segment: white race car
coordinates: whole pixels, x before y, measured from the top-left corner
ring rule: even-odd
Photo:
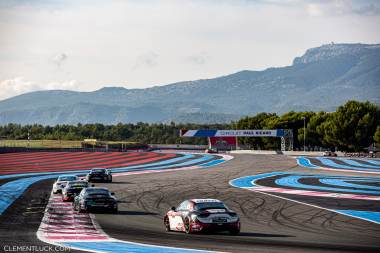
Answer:
[[[75,181],[79,180],[77,176],[73,175],[62,175],[64,176],[59,176],[55,183],[53,185],[53,194],[62,193],[62,189],[66,186],[67,182],[71,181]]]
[[[167,231],[181,231],[189,233],[208,231],[228,231],[234,235],[239,234],[240,230],[240,221],[238,215],[227,207],[222,201],[214,199],[191,199],[182,202],[177,208],[173,207],[167,213],[164,218],[164,224]]]

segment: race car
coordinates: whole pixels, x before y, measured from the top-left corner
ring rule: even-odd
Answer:
[[[112,175],[110,170],[109,169],[101,168],[94,168],[86,175],[86,179],[88,182],[92,182],[96,181],[99,182],[112,182]]]
[[[218,149],[216,148],[207,148],[205,151],[205,153],[210,153],[211,154],[218,153]]]
[[[66,186],[67,182],[71,181],[75,181],[79,180],[77,176],[73,175],[61,175],[63,176],[59,176],[55,183],[53,185],[53,194],[62,193],[62,189]]]
[[[231,235],[236,235],[240,233],[240,220],[237,214],[228,208],[222,201],[215,199],[190,199],[182,202],[177,208],[173,207],[167,213],[164,217],[164,224],[167,231],[180,231],[188,233],[211,231],[209,232],[218,231],[228,231]]]
[[[326,151],[323,153],[323,156],[327,157],[325,156],[337,157],[337,154],[334,152],[330,151]]]
[[[74,198],[73,207],[75,211],[82,212],[100,211],[103,210],[110,211],[114,213],[118,212],[118,207],[117,200],[114,196],[114,193],[109,191],[107,188],[99,187],[90,187],[88,188],[83,188],[79,195]]]
[[[80,194],[79,193],[83,190],[81,189],[89,187],[89,183],[87,181],[83,181],[82,180],[78,181],[71,181],[66,184],[62,191],[62,200],[65,201],[73,201],[75,196]]]

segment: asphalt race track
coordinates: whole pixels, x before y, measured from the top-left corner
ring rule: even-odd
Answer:
[[[103,167],[112,168],[114,175],[133,175],[151,173],[161,173],[169,170],[173,171],[204,169],[224,162],[230,157],[221,155],[195,154],[171,154],[147,152],[115,153],[104,153],[82,152],[73,153],[55,152],[32,152],[22,153],[0,154],[0,169],[3,173],[0,177],[0,241],[2,250],[17,252],[12,247],[20,247],[23,252],[31,252],[21,247],[38,247],[52,246],[37,239],[36,232],[45,223],[41,221],[46,214],[50,214],[50,194],[53,181],[58,175],[67,174],[85,175],[91,167]],[[71,232],[63,231],[68,235],[79,237],[84,234],[90,235],[92,234],[83,229],[83,220],[65,220],[72,217],[62,217],[60,218],[54,217],[55,227],[49,226],[48,234],[52,235],[58,230],[75,228]],[[42,251],[38,248],[37,251]]]
[[[313,205],[340,213],[363,219],[380,224],[380,186],[380,178],[344,176],[319,175],[300,173],[271,172],[273,173],[266,173],[235,179],[229,183],[233,186],[243,188],[250,190],[268,193],[281,198],[287,198],[307,204]]]
[[[26,174],[34,175],[35,170],[29,168],[28,164],[40,164],[34,168],[44,175],[52,175],[49,171],[59,172],[60,165],[68,171],[86,170],[90,167],[101,166],[112,167],[121,174],[114,174],[114,182],[109,184],[97,183],[113,190],[119,200],[119,214],[96,214],[92,217],[107,235],[119,240],[175,247],[206,250],[236,252],[380,252],[380,224],[376,223],[376,215],[380,210],[379,199],[380,175],[373,173],[362,173],[368,169],[375,170],[379,169],[378,160],[370,161],[343,161],[331,158],[330,162],[353,168],[338,171],[318,169],[317,166],[329,167],[316,159],[309,158],[310,166],[300,167],[295,158],[278,155],[234,155],[234,159],[223,163],[218,161],[221,157],[195,155],[192,157],[176,154],[166,157],[161,157],[169,154],[144,153],[122,158],[118,165],[111,155],[95,162],[91,159],[85,160],[56,156],[44,162],[44,154],[22,158],[21,154],[14,154],[14,158],[5,153],[0,155],[0,173],[5,177],[0,177],[0,188],[21,177],[9,177],[9,175],[22,174],[22,178],[28,178]],[[165,233],[162,217],[171,206],[176,206],[186,198],[219,198],[239,214],[242,224],[242,232],[238,237],[225,234],[188,234],[173,232]],[[47,179],[30,185],[0,216],[0,239],[3,250],[3,245],[46,245],[36,237],[49,198],[53,179]],[[365,212],[365,217],[352,217],[352,211]],[[233,185],[239,179],[252,185]],[[146,159],[152,159],[157,156],[157,160],[138,163]],[[257,176],[244,181],[243,178]],[[151,168],[147,173],[142,171]],[[119,159],[122,154],[115,155]]]

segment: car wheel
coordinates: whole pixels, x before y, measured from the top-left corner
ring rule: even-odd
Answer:
[[[165,216],[164,219],[165,230],[168,232],[170,232],[171,231],[170,226],[170,224],[168,216]]]
[[[192,233],[191,229],[191,225],[190,218],[188,217],[186,217],[184,222],[185,232],[188,234]]]

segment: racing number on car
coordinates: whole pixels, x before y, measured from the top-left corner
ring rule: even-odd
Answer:
[[[179,212],[170,212],[172,213],[168,216],[169,218],[170,229],[174,230],[181,231],[183,226],[183,222],[182,220],[181,213]]]

